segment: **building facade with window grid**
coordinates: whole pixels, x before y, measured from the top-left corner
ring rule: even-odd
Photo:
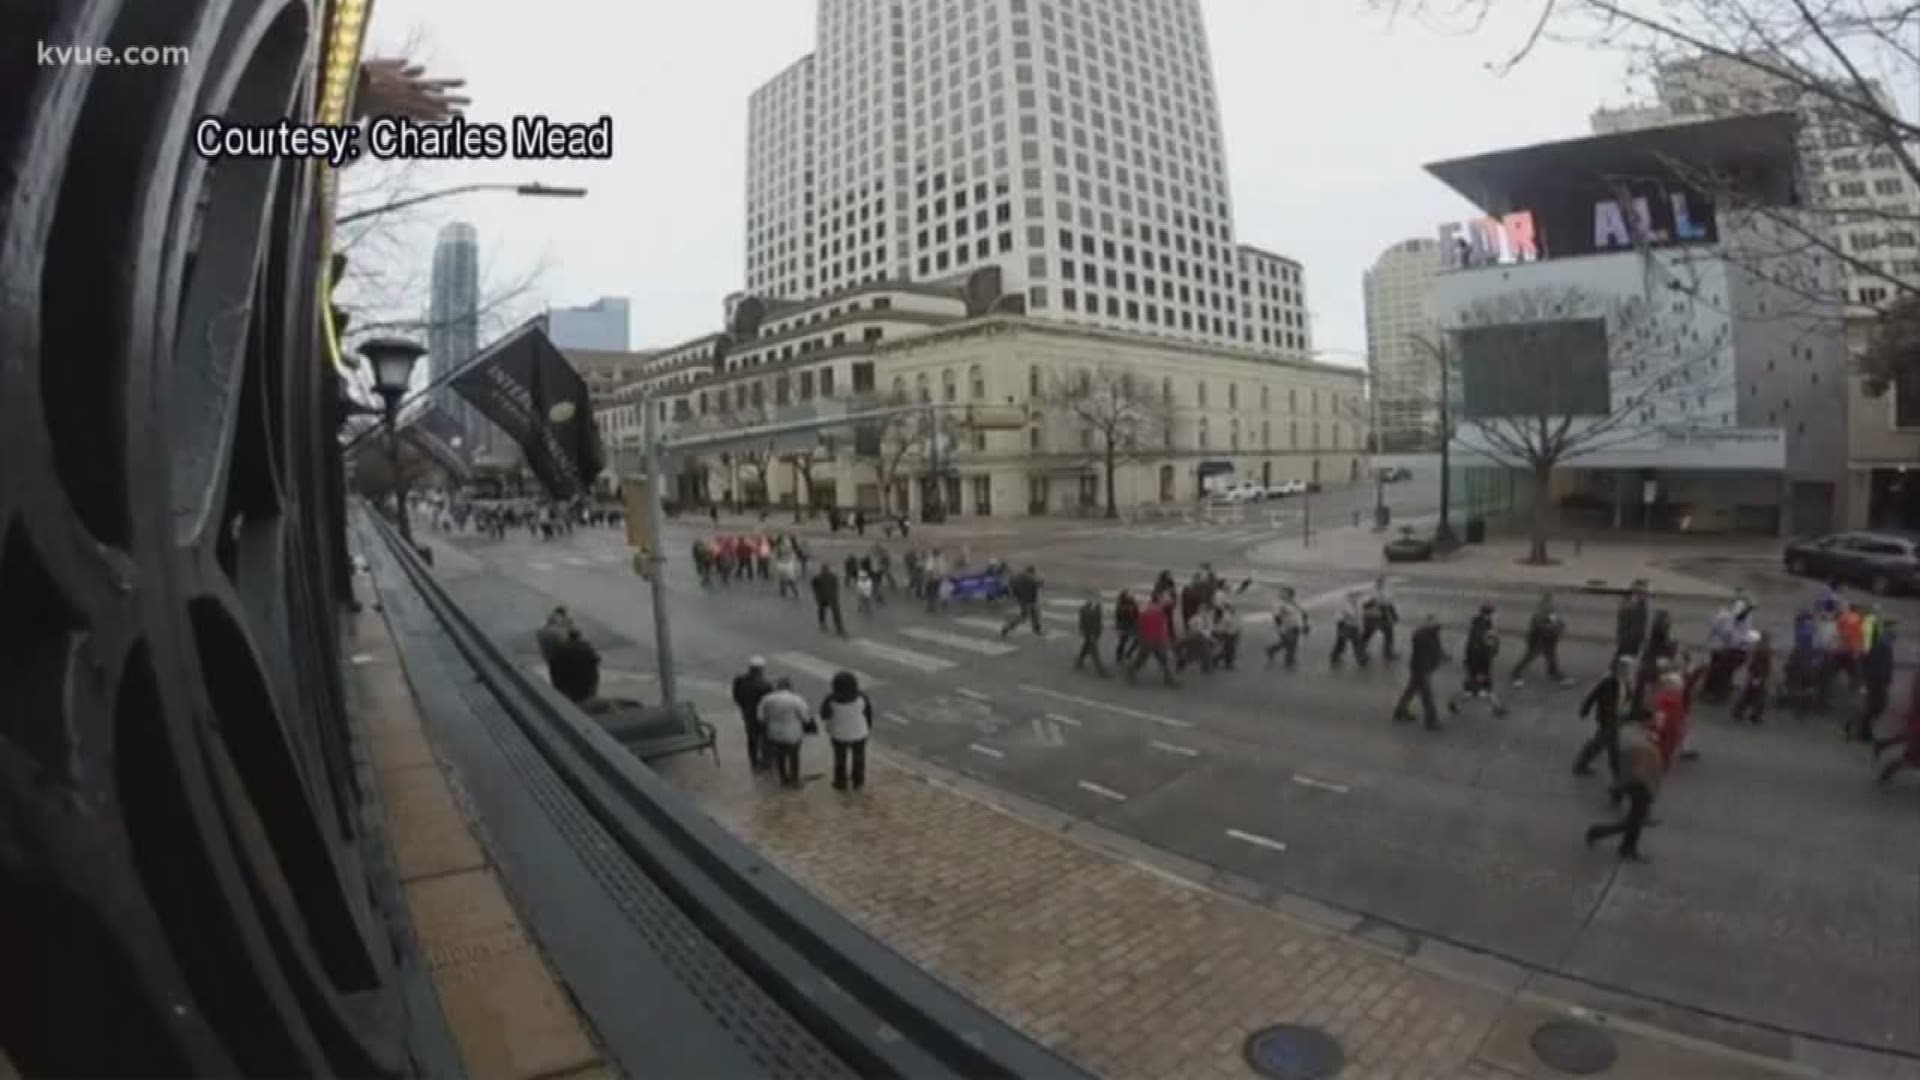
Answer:
[[[1297,263],[1236,244],[1212,69],[1197,0],[820,0],[814,53],[755,93],[750,108],[747,290],[763,297],[807,298],[878,281],[938,281],[993,264],[1038,317],[1302,358],[1312,351]],[[1261,287],[1280,289],[1281,299],[1252,295]],[[796,120],[791,102],[814,104]]]
[[[1433,237],[1418,237],[1396,243],[1381,254],[1364,276],[1363,289],[1374,424],[1384,451],[1423,450],[1437,445],[1440,423],[1441,384],[1439,359],[1419,343],[1424,340],[1436,347],[1442,343],[1429,310],[1430,291],[1441,268],[1440,246]]]
[[[1854,317],[1869,317],[1899,291],[1887,277],[1897,278],[1907,290],[1920,289],[1920,192],[1889,149],[1877,144],[1818,94],[1730,58],[1708,57],[1663,66],[1655,79],[1655,100],[1644,104],[1595,111],[1591,122],[1596,135],[1771,110],[1796,112],[1801,120],[1800,148],[1808,196],[1830,234],[1830,243],[1850,258],[1840,261],[1845,299]],[[1870,84],[1878,107],[1893,116],[1903,115],[1877,82]]]

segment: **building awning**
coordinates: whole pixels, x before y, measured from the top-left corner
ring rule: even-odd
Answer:
[[[1577,470],[1672,469],[1715,471],[1783,471],[1786,467],[1786,433],[1780,428],[1689,427],[1676,425],[1634,435],[1564,460],[1558,467]],[[1455,436],[1455,447],[1461,452],[1489,463],[1523,467],[1524,462],[1506,462],[1473,424],[1462,424]]]
[[[1497,216],[1523,210],[1534,210],[1571,199],[1611,199],[1616,185],[1625,180],[1682,188],[1698,186],[1703,177],[1723,178],[1766,205],[1794,205],[1797,186],[1799,120],[1792,112],[1770,112],[1621,132],[1502,150],[1429,164],[1426,170],[1488,215]]]

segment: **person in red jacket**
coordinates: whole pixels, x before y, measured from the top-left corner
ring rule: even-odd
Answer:
[[[1668,767],[1683,753],[1694,694],[1706,670],[1704,666],[1693,665],[1690,658],[1683,658],[1680,669],[1666,669],[1658,679],[1651,704],[1655,736],[1661,755],[1663,768]]]
[[[1132,659],[1125,670],[1130,683],[1149,658],[1156,661],[1168,686],[1178,686],[1171,669],[1170,657],[1172,626],[1172,603],[1170,597],[1167,601],[1150,603],[1141,610],[1136,627],[1136,645],[1132,652]]]
[[[1894,746],[1904,747],[1902,753],[1882,766],[1876,781],[1882,785],[1887,783],[1902,769],[1920,770],[1920,677],[1914,681],[1902,731],[1893,736],[1875,740],[1873,744],[1876,759]]]

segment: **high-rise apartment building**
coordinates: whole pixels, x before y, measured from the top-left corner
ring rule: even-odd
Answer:
[[[1920,289],[1920,239],[1911,223],[1920,219],[1920,191],[1892,154],[1861,129],[1858,114],[1850,118],[1824,97],[1730,57],[1704,57],[1663,65],[1655,79],[1655,100],[1644,104],[1596,110],[1591,119],[1596,135],[1747,113],[1791,110],[1801,119],[1800,147],[1810,203],[1816,208],[1816,222],[1828,230],[1833,245],[1854,261],[1843,263],[1845,298],[1856,315],[1868,315],[1892,297],[1893,288],[1883,275],[1889,275]],[[1877,81],[1868,83],[1878,108],[1896,117],[1902,114]]]
[[[430,378],[437,380],[464,363],[478,351],[478,256],[477,233],[470,224],[454,221],[441,229],[436,239],[430,283],[428,354]],[[491,426],[448,386],[436,391],[431,400],[458,423],[471,451],[477,452],[484,445]]]
[[[747,206],[747,290],[756,294],[801,300],[877,281],[938,281],[994,264],[1033,316],[1302,357],[1311,346],[1298,266],[1235,243],[1219,112],[1198,0],[819,0],[815,51],[757,90],[750,101]],[[1274,283],[1278,296],[1252,295],[1262,282]]]
[[[574,307],[550,307],[546,315],[546,333],[550,340],[561,350],[578,349],[611,352],[627,350],[629,343],[630,304],[625,298],[603,297],[591,303]]]
[[[1432,285],[1441,268],[1441,253],[1437,239],[1422,237],[1400,241],[1383,252],[1365,274],[1363,283],[1368,359],[1377,447],[1390,451],[1423,448],[1439,434],[1440,366],[1432,352],[1420,346],[1419,339],[1440,344],[1428,306]]]

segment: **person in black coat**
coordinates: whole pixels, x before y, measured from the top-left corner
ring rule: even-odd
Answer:
[[[1639,658],[1644,646],[1650,618],[1650,600],[1644,580],[1635,580],[1627,596],[1622,600],[1616,618],[1616,634],[1615,655]]]
[[[773,688],[766,675],[766,660],[757,656],[750,659],[747,671],[735,677],[732,684],[732,697],[742,717],[750,766],[756,772],[765,770],[771,764],[771,756],[766,745],[766,731],[759,715],[759,704]]]
[[[1461,690],[1450,700],[1448,708],[1451,714],[1457,714],[1462,701],[1473,699],[1489,701],[1495,716],[1504,716],[1507,710],[1493,688],[1492,668],[1499,649],[1499,638],[1494,625],[1495,607],[1491,604],[1483,604],[1469,625],[1464,653],[1465,678]]]
[[[1100,601],[1096,598],[1085,601],[1078,613],[1078,628],[1083,643],[1073,665],[1078,671],[1090,658],[1097,673],[1103,678],[1109,677],[1101,658],[1099,646],[1104,624]]]
[[[565,640],[556,645],[548,658],[549,678],[554,687],[576,704],[584,704],[597,696],[600,668],[600,657],[595,648],[585,640],[578,628],[569,628]]]
[[[1859,741],[1870,742],[1874,741],[1874,725],[1887,708],[1890,687],[1894,674],[1895,620],[1877,615],[1872,644],[1864,656],[1861,668],[1865,689],[1865,705],[1852,727],[1851,737]]]
[[[1007,589],[1018,605],[1015,615],[1001,628],[1000,636],[1004,638],[1024,621],[1029,622],[1035,635],[1044,636],[1037,605],[1042,582],[1034,566],[1029,566],[1012,577]]]
[[[847,637],[840,602],[840,583],[831,566],[823,563],[819,571],[810,581],[816,603],[819,626],[823,632],[828,629],[828,616],[832,617],[834,630],[843,637]]]
[[[1611,777],[1617,784],[1622,776],[1619,743],[1620,726],[1627,717],[1632,704],[1635,681],[1635,661],[1629,656],[1618,656],[1610,673],[1596,683],[1583,701],[1578,714],[1583,718],[1591,716],[1595,723],[1595,731],[1578,753],[1571,772],[1579,776],[1591,775],[1591,765],[1594,758],[1605,752]]]
[[[1393,710],[1392,717],[1395,722],[1410,722],[1412,718],[1409,708],[1417,698],[1422,707],[1425,728],[1431,731],[1440,729],[1432,686],[1432,676],[1448,658],[1444,649],[1437,620],[1429,613],[1414,631],[1409,640],[1408,681]]]

